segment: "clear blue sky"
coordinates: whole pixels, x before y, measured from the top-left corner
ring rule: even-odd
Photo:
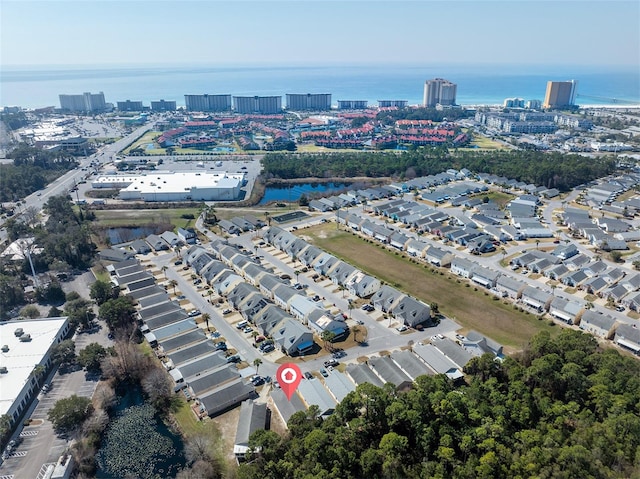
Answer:
[[[60,1],[0,0],[0,65],[55,65],[221,63],[314,64],[355,63],[481,63],[495,64],[596,65],[640,67],[640,1],[522,0],[488,1],[370,1],[291,0],[287,1],[196,1],[106,0]]]

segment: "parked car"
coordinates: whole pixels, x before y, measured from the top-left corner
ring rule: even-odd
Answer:
[[[230,309],[224,309],[222,313],[223,315],[227,315],[232,313],[232,310]]]
[[[313,379],[313,375],[308,371],[307,370],[304,374],[305,378],[309,380]]]
[[[322,376],[326,378],[329,375],[326,369],[322,368],[319,371]]]
[[[324,366],[327,367],[334,367],[338,365],[339,363],[337,360],[333,359],[332,359],[324,362]]]
[[[191,311],[188,314],[189,317],[193,317],[197,316],[201,314],[201,311],[199,309],[195,309]]]
[[[183,261],[182,260],[178,260],[174,262],[174,265],[179,266],[177,265],[182,265],[183,263]]]
[[[225,342],[220,342],[215,344],[215,350],[219,350],[226,351],[228,348]]]
[[[275,347],[273,343],[269,343],[262,349],[261,350],[264,354],[271,352],[275,350]]]
[[[252,332],[253,332],[253,328],[249,326],[248,326],[243,329],[243,332],[248,334]]]
[[[251,379],[251,383],[255,386],[259,386],[265,383],[265,379],[260,376],[255,376]]]
[[[236,324],[236,328],[240,330],[241,329],[245,328],[248,324],[248,321],[244,320],[243,320]],[[223,314],[227,314],[224,312],[223,310]]]
[[[406,325],[402,325],[402,326],[396,328],[397,331],[402,332],[407,331],[407,329],[408,329]]]
[[[241,361],[241,357],[238,355],[233,355],[226,358],[227,363],[238,363]]]

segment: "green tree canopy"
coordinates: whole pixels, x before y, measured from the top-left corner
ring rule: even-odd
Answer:
[[[91,412],[91,401],[89,398],[72,395],[70,397],[58,400],[48,412],[48,418],[52,423],[55,430],[59,433],[67,433],[72,431],[81,425]]]
[[[115,299],[119,294],[119,289],[114,287],[112,283],[108,281],[97,280],[91,285],[90,290],[90,297],[97,303],[98,307],[110,299]]]
[[[78,363],[88,371],[91,372],[99,372],[101,368],[101,361],[107,356],[108,352],[101,344],[93,342],[89,344],[78,353]]]
[[[455,384],[444,375],[417,377],[410,391],[398,393],[390,384],[380,388],[367,383],[359,385],[336,406],[334,414],[323,421],[312,411],[295,413],[289,420],[289,437],[278,439],[260,434],[252,440],[261,450],[256,461],[239,466],[238,477],[246,479],[342,478],[480,478],[503,479],[536,477],[555,478],[635,478],[640,472],[640,363],[612,349],[601,350],[592,336],[571,330],[562,330],[555,338],[546,333],[536,336],[521,354],[498,361],[488,355],[472,359],[465,369],[467,375],[465,383]]]
[[[99,307],[99,315],[107,324],[111,331],[122,330],[129,330],[133,324],[135,309],[133,301],[129,296],[124,296],[108,300]]]

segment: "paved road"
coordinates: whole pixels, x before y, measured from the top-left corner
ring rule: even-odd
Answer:
[[[23,203],[18,209],[17,213],[22,212],[29,208],[34,206],[39,212],[50,197],[58,195],[70,190],[77,183],[90,174],[89,169],[92,161],[97,161],[100,166],[114,160],[117,153],[145,132],[152,128],[153,124],[148,124],[137,129],[125,137],[111,144],[102,146],[97,152],[89,156],[79,159],[79,164],[77,168],[69,171],[48,185],[43,189],[24,198]],[[5,229],[0,229],[0,245],[7,239],[7,233]]]

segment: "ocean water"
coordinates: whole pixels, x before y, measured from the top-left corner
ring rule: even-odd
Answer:
[[[376,106],[378,100],[405,100],[412,104],[421,104],[425,79],[443,77],[457,84],[457,103],[462,105],[499,104],[507,97],[543,100],[548,80],[578,80],[578,104],[612,104],[614,98],[622,103],[635,102],[640,103],[640,72],[636,69],[604,69],[597,66],[590,67],[457,65],[396,65],[382,64],[353,66],[342,65],[310,66],[174,66],[52,67],[48,68],[4,67],[0,70],[0,106],[15,105],[30,108],[59,105],[58,94],[78,94],[84,92],[104,92],[106,101],[142,100],[147,106],[151,100],[175,100],[179,106],[184,106],[184,94],[229,94],[238,96],[269,95],[281,95],[284,108],[287,93],[331,93],[333,105],[339,100],[368,100],[370,106]]]

